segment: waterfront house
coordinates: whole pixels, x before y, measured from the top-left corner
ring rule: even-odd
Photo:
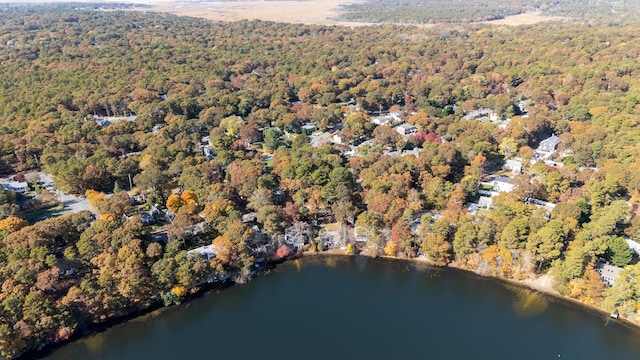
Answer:
[[[312,232],[312,227],[307,223],[297,221],[292,226],[285,229],[285,233],[284,240],[286,244],[291,246],[296,249],[301,249],[307,241]]]
[[[612,286],[614,285],[615,281],[619,276],[619,274],[622,268],[611,265],[607,263],[602,263],[600,262],[596,264],[595,269],[598,273],[605,284]]]
[[[193,256],[197,255],[207,260],[211,260],[211,259],[215,258],[216,254],[214,251],[213,246],[212,244],[204,246],[203,246],[187,251],[187,256]]]
[[[356,225],[354,228],[355,237],[355,241],[358,242],[367,242],[370,234],[368,229],[361,227]]]

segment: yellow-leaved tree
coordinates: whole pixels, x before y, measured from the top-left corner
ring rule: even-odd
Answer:
[[[180,207],[184,205],[184,202],[181,196],[177,194],[171,194],[168,198],[166,204],[167,209],[168,209],[173,213],[177,213]]]
[[[0,221],[0,230],[7,231],[10,233],[17,231],[29,225],[27,221],[17,217],[12,216]]]
[[[192,204],[196,204],[198,201],[196,194],[192,191],[190,190],[186,190],[182,192],[181,197],[181,198],[184,203],[188,205]]]
[[[384,247],[384,251],[385,255],[390,256],[394,256],[397,254],[398,248],[397,243],[393,241],[387,241]]]
[[[183,297],[187,295],[187,289],[185,286],[179,285],[175,285],[171,290],[171,291],[174,295],[179,297]]]

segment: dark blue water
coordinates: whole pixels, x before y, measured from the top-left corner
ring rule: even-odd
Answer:
[[[559,359],[640,359],[640,332],[626,327],[604,315],[524,289],[452,269],[436,269],[406,262],[376,259],[318,256],[283,264],[269,274],[247,284],[204,296],[189,303],[163,310],[67,345],[53,352],[47,359],[295,359]]]

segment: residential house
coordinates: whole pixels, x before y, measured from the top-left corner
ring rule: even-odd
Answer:
[[[625,240],[631,250],[632,249],[636,254],[640,255],[640,244],[637,242],[629,238],[625,238]]]
[[[311,225],[303,222],[298,221],[293,224],[294,225],[285,229],[285,234],[284,239],[285,243],[297,249],[301,249],[305,244],[310,236],[312,232]]]
[[[250,212],[252,213],[243,214],[242,217],[242,222],[245,223],[251,223],[256,221],[257,219],[257,213],[255,212]]]
[[[213,245],[211,244],[209,245],[203,246],[187,251],[187,256],[193,256],[198,255],[207,260],[211,260],[211,259],[215,258],[216,254],[214,251]]]
[[[382,125],[389,125],[393,119],[392,117],[388,116],[384,116],[380,117],[376,117],[372,119],[372,123],[379,126]]]
[[[619,276],[619,272],[623,269],[612,265],[599,262],[596,265],[595,269],[598,273],[605,284],[612,286],[614,285],[615,281]]]
[[[355,237],[354,237],[356,242],[367,242],[370,234],[368,229],[361,227],[356,225],[354,228]]]
[[[141,212],[141,222],[145,225],[150,225],[159,221],[162,219],[162,213],[157,207],[153,206],[151,206],[150,210]]]
[[[468,120],[477,120],[483,122],[494,122],[498,121],[498,117],[496,112],[492,109],[482,108],[484,109],[475,110],[468,113],[464,116],[463,115],[463,119]]]
[[[407,124],[403,124],[397,127],[396,126],[396,130],[399,134],[403,135],[407,135],[415,133],[418,131],[417,127]]]
[[[542,152],[552,152],[556,150],[558,146],[559,142],[559,140],[558,136],[554,135],[550,137],[541,141],[538,150]]]
[[[329,249],[340,248],[342,243],[338,240],[334,239],[334,236],[330,234],[325,233],[320,235],[319,239],[324,246],[325,249]]]
[[[154,135],[159,133],[160,129],[164,128],[163,127],[163,125],[157,124],[158,125],[153,126],[152,130],[152,134],[154,134]]]
[[[493,186],[493,190],[499,192],[510,192],[515,189],[515,185],[511,183],[511,179],[507,177],[503,176],[498,176],[496,177],[495,177],[492,183]]]
[[[525,204],[532,205],[534,205],[538,207],[542,207],[546,209],[547,213],[551,213],[556,206],[556,204],[554,203],[532,198],[525,198]]]
[[[489,209],[492,207],[492,198],[487,196],[480,196],[478,202],[478,204],[480,208]]]
[[[11,191],[16,193],[23,194],[27,192],[29,187],[27,182],[13,181],[9,181],[7,182],[0,183],[0,185],[7,191]]]
[[[410,150],[406,150],[402,151],[402,156],[412,155],[416,157],[419,157],[423,149],[420,147],[416,147]]]
[[[337,133],[333,135],[333,143],[339,145],[345,143],[345,138],[342,134],[338,133]]]
[[[522,173],[522,162],[519,160],[514,159],[510,159],[505,162],[505,163],[504,167],[509,170],[513,173],[518,175]]]
[[[305,134],[309,135],[315,131],[316,131],[317,127],[315,123],[310,123],[303,125],[301,128]]]
[[[319,147],[332,143],[333,137],[330,133],[326,132],[323,132],[318,134],[314,134],[309,137],[310,143],[313,147]]]

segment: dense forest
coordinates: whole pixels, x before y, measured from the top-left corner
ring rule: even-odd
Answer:
[[[272,255],[287,227],[309,234],[326,222],[358,227],[369,239],[362,245],[345,236],[349,253],[413,257],[424,254],[436,265],[454,264],[484,274],[523,279],[550,273],[560,293],[637,320],[640,306],[640,266],[635,264],[625,238],[640,240],[640,149],[638,145],[640,117],[640,21],[622,16],[597,23],[565,22],[516,27],[473,25],[429,29],[388,25],[356,28],[298,25],[248,21],[223,24],[152,13],[90,11],[46,8],[0,8],[0,172],[7,175],[39,169],[52,174],[60,190],[88,196],[100,218],[85,212],[29,223],[21,217],[21,196],[5,190],[0,193],[0,354],[7,359],[83,332],[99,323],[151,307],[177,303],[204,284],[228,277],[240,283],[249,277],[256,260]],[[517,189],[495,196],[492,208],[470,215],[466,205],[477,200],[484,175],[497,172],[506,159],[520,157],[525,170],[511,179]],[[402,120],[419,128],[418,133],[404,137],[388,125],[374,126],[371,116],[397,110]],[[604,286],[594,268],[598,259],[625,268],[613,287]],[[313,145],[302,126],[311,123],[344,139],[341,143]],[[557,166],[536,160],[534,150],[542,139],[557,134],[560,147],[550,156]],[[480,108],[492,108],[498,117],[511,120],[504,126],[462,117]],[[142,213],[165,207],[174,216],[160,227],[145,225]],[[189,255],[188,249],[212,243],[217,253],[213,260]],[[135,115],[135,120],[118,120],[106,126],[93,118]],[[530,198],[556,203],[553,212],[526,202]],[[390,156],[391,151],[421,150],[418,155]],[[242,216],[254,212],[256,227]],[[348,145],[363,143],[354,155]],[[33,186],[41,198],[47,191]]]
[[[503,19],[508,16],[538,11],[547,16],[558,16],[582,20],[605,19],[618,16],[633,16],[638,14],[638,1],[611,1],[601,0],[595,1],[561,0],[557,1],[527,0],[492,1],[488,0],[460,1],[437,0],[370,0],[342,6],[342,13],[337,19],[348,21],[378,23],[427,24],[448,23],[468,23]]]

